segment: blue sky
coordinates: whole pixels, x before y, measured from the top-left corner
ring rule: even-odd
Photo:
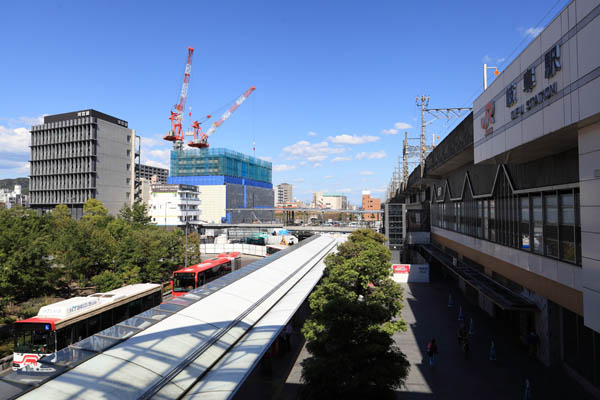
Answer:
[[[361,190],[368,189],[380,196],[388,183],[402,146],[402,133],[407,130],[411,138],[419,135],[419,115],[414,98],[424,92],[431,97],[430,107],[468,107],[482,89],[482,63],[505,66],[568,1],[478,1],[434,2],[372,1],[196,1],[192,2],[74,1],[48,1],[3,2],[0,34],[0,178],[28,175],[28,128],[44,115],[93,108],[125,120],[143,139],[143,162],[168,166],[169,143],[159,139],[169,128],[169,111],[178,100],[188,45],[195,48],[188,104],[196,118],[221,108],[252,85],[258,89],[210,139],[211,147],[225,147],[252,155],[252,142],[256,141],[256,155],[274,162],[273,183],[293,183],[295,197],[309,201],[312,191],[345,192],[353,203],[358,203]],[[439,121],[429,126],[428,143],[433,132],[443,138],[456,122]]]

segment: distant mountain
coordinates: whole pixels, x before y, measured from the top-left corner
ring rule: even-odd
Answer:
[[[0,179],[0,189],[6,189],[13,190],[15,185],[21,185],[23,194],[28,194],[29,184],[29,178],[23,177],[19,178],[11,179]]]

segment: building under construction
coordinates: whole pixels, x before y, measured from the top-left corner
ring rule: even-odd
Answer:
[[[205,148],[201,149],[175,149],[171,151],[171,174],[167,180],[169,184],[184,184],[200,186],[201,213],[200,220],[213,223],[218,222],[236,223],[267,222],[274,220],[273,211],[248,210],[234,211],[227,211],[231,209],[241,209],[272,208],[274,204],[274,193],[272,183],[272,163],[257,158],[223,148]]]

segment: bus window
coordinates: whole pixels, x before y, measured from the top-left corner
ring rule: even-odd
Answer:
[[[61,349],[71,344],[72,344],[72,329],[69,325],[68,327],[66,327],[56,331],[57,341],[57,350]]]
[[[15,353],[23,353],[46,354],[51,353],[55,351],[54,344],[54,336],[52,331],[39,330],[34,328],[32,329],[24,328],[23,330],[17,327],[15,331]],[[45,324],[39,324],[43,327]]]
[[[125,320],[129,317],[128,312],[128,304],[124,304],[114,309],[113,320],[114,323],[116,324]]]
[[[100,331],[100,315],[95,315],[97,316],[90,317],[88,320],[88,335],[92,335]]]
[[[137,299],[130,303],[129,315],[132,316],[136,315],[142,312],[142,299]]]
[[[187,292],[195,288],[195,272],[189,272],[187,273],[175,273],[173,283],[173,292]]]
[[[113,322],[113,310],[107,310],[102,313],[100,317],[101,319],[101,330],[107,329],[108,328],[114,325]]]

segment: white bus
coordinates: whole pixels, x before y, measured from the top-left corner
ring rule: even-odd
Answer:
[[[56,352],[71,344],[82,340],[96,333],[160,304],[162,300],[161,285],[147,283],[130,285],[104,293],[96,293],[86,297],[76,297],[41,307],[37,316],[24,320],[16,321],[14,325],[14,347],[12,369],[16,371],[23,369],[31,371],[46,371],[38,361],[42,357]]]

